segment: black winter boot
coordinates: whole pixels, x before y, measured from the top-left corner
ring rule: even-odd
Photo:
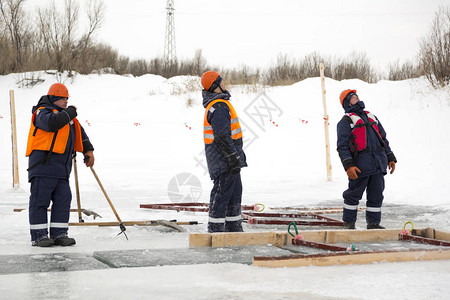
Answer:
[[[46,237],[38,241],[34,241],[32,242],[32,246],[45,247],[50,247],[54,245],[55,243],[55,241],[53,239]]]
[[[378,224],[367,224],[367,229],[385,229],[385,227],[381,226]]]
[[[69,246],[77,244],[76,243],[75,239],[71,238],[70,238],[66,236],[66,237],[59,238],[54,240],[55,245],[65,246]]]
[[[356,229],[355,224],[355,222],[351,222],[353,223],[345,223],[344,229]]]

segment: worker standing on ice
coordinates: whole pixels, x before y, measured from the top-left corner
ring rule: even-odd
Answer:
[[[75,239],[67,236],[71,201],[72,197],[69,183],[69,179],[72,167],[72,160],[74,151],[83,152],[85,164],[89,167],[94,165],[93,147],[83,128],[77,120],[77,110],[75,106],[68,106],[68,100],[69,94],[66,86],[60,83],[51,84],[47,95],[41,97],[37,105],[33,107],[31,125],[29,133],[26,154],[29,158],[29,182],[31,182],[31,192],[29,204],[29,217],[32,246],[48,247],[53,245],[70,246],[76,244]],[[48,235],[47,210],[50,204],[52,200],[50,227],[50,239]]]
[[[204,119],[204,136],[205,150],[210,177],[215,182],[210,197],[208,232],[242,232],[242,227],[241,207],[242,187],[240,169],[247,166],[245,154],[243,148],[242,132],[236,112],[230,102],[230,93],[226,90],[225,83],[220,75],[214,71],[209,71],[202,74],[201,83],[204,89],[202,93],[205,110]]]
[[[343,218],[346,229],[356,229],[355,224],[357,217],[357,212],[359,201],[362,197],[365,190],[367,198],[366,207],[366,215],[367,229],[385,229],[380,225],[381,217],[381,208],[384,196],[383,193],[385,185],[384,176],[387,172],[387,166],[390,170],[391,175],[394,171],[397,160],[390,148],[384,128],[376,117],[368,111],[364,111],[365,105],[358,97],[356,90],[347,89],[340,94],[340,101],[346,113],[337,125],[337,148],[340,158],[349,178],[349,183],[348,188],[343,194],[344,201]]]

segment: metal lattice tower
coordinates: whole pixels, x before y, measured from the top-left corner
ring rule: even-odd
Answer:
[[[167,0],[167,8],[166,6],[167,11],[166,28],[165,36],[164,59],[166,65],[173,65],[176,61],[176,57],[175,36],[174,13],[174,0]]]

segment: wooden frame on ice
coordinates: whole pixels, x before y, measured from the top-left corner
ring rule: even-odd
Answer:
[[[450,249],[440,248],[435,249],[393,250],[382,251],[346,252],[333,253],[335,252],[316,254],[295,254],[287,256],[275,257],[262,256],[253,258],[253,265],[257,266],[272,267],[289,267],[313,265],[323,266],[327,265],[344,264],[359,264],[385,261],[390,262],[425,260],[429,260],[450,259]],[[291,241],[291,238],[287,232],[243,232],[239,233],[218,233],[190,234],[189,239],[189,247],[226,247],[241,246],[266,245],[270,244],[274,246],[281,247],[288,245]],[[307,241],[324,244],[345,243],[356,243],[392,241],[398,241],[400,230],[385,229],[387,230],[354,230],[300,231],[299,234]],[[436,230],[432,228],[414,229],[411,235],[419,240],[425,241],[431,239],[445,241],[441,245],[446,246],[450,240],[450,233]]]

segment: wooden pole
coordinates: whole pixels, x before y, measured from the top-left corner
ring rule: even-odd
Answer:
[[[102,184],[93,167],[90,167],[91,170],[99,185],[112,210],[116,217],[120,224],[121,223],[122,225],[122,222],[117,212],[104,188]]]
[[[19,175],[18,170],[18,164],[17,143],[16,121],[15,107],[14,90],[9,90],[10,96],[10,102],[11,120],[12,136],[11,134],[12,142],[12,156],[13,164],[12,168],[13,178],[13,188],[15,189],[19,189],[20,187]]]
[[[320,74],[321,78],[322,96],[324,111],[324,123],[325,135],[326,155],[326,159],[327,177],[327,181],[331,181],[332,179],[332,167],[330,157],[330,153],[329,132],[328,128],[329,126],[329,117],[327,113],[326,98],[325,82],[324,69],[324,64],[320,62]]]
[[[77,209],[79,221],[80,223],[84,222],[83,218],[82,217],[81,204],[79,187],[78,176],[77,167],[76,154],[75,152],[75,156],[73,158],[74,173],[75,181],[76,192],[77,202]]]
[[[106,198],[118,221],[121,232],[118,234],[124,233],[125,236],[128,241],[128,238],[125,232],[126,230],[126,228],[119,216],[117,212],[105,190],[102,184],[93,167],[91,166],[90,168],[100,187]]]

